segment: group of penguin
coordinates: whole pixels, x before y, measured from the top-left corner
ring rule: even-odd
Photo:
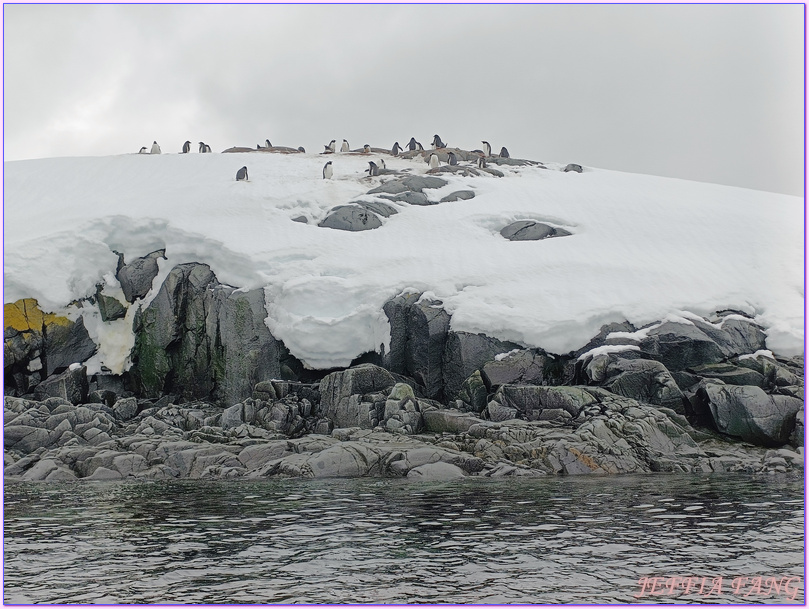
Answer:
[[[150,150],[145,147],[141,147],[138,154],[161,154],[161,150],[159,144],[154,140]],[[203,142],[199,142],[199,153],[212,153],[211,147]],[[182,153],[189,153],[191,148],[191,141],[187,141],[183,144]]]
[[[491,145],[486,141],[481,141],[484,146],[484,150],[473,150],[479,154],[478,167],[482,168],[486,167],[486,158],[491,156]],[[378,176],[380,169],[385,169],[385,161],[380,158],[380,166],[369,160],[369,168],[365,171],[372,176]],[[412,137],[408,144],[408,151],[424,151],[424,146]],[[443,149],[447,147],[438,134],[435,134],[432,142],[433,150]],[[323,179],[330,179],[333,175],[332,161],[328,161],[323,168]],[[438,168],[440,164],[437,154],[432,153],[428,161],[430,168]],[[332,140],[325,148],[323,154],[331,154],[336,152],[336,140]],[[396,141],[391,149],[390,153],[395,157],[405,150]],[[451,151],[447,151],[448,164],[453,166],[458,164],[457,156]],[[340,152],[351,152],[347,140],[343,139]],[[499,156],[503,158],[511,158],[506,147],[502,147]],[[372,151],[369,145],[365,144],[361,152],[368,153]]]

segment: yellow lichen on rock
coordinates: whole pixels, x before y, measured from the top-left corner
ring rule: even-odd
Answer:
[[[66,317],[56,315],[52,313],[44,313],[40,308],[36,299],[28,298],[4,304],[4,329],[10,328],[22,332],[33,331],[41,333],[45,327],[53,325],[67,327],[73,323]]]

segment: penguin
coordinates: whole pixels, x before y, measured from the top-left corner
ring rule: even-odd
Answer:
[[[420,142],[416,142],[417,148],[420,151],[424,151],[424,147],[423,146]]]
[[[156,141],[154,141],[150,151],[150,154],[161,154],[161,150],[160,147]]]
[[[188,153],[190,152],[191,142],[189,141],[187,141],[183,144],[182,153]]]
[[[484,153],[486,157],[491,156],[491,145],[486,141],[481,141],[484,145]]]
[[[395,142],[392,149],[391,150],[391,154],[394,156],[398,156],[399,152],[403,150],[400,146],[398,142],[399,141]]]
[[[369,162],[369,167],[368,171],[370,176],[377,176],[379,175],[378,170],[379,169],[377,165],[372,161]]]
[[[366,144],[363,147],[363,152],[366,153],[366,154],[371,152],[371,148],[370,145]]]
[[[335,146],[336,140],[331,140],[327,148],[331,153],[334,153],[335,151]]]
[[[207,153],[211,153],[212,151],[210,146],[206,144],[205,147],[205,152]]]
[[[448,152],[448,163],[449,165],[454,166],[458,164],[456,156],[452,151]]]
[[[408,144],[408,148],[411,152],[417,150],[417,143],[414,137],[411,137],[411,138]]]
[[[438,168],[440,163],[439,164],[439,159],[437,155],[435,154],[431,154],[429,158],[429,164],[430,168]]]
[[[435,149],[445,148],[447,146],[442,141],[439,136],[439,135],[435,134],[434,137],[432,144]]]
[[[508,151],[506,147],[502,147],[500,153],[500,157],[505,158],[510,158],[509,152]]]
[[[386,169],[386,165],[384,159],[380,159],[379,162],[379,167],[382,169]]]
[[[139,151],[139,154],[143,154],[147,153],[148,150],[147,147],[143,146],[145,147],[141,147]]]
[[[303,153],[305,153],[306,152],[304,148],[304,147],[301,146],[297,148],[298,152]]]
[[[261,144],[257,144],[257,145],[256,149],[258,150],[262,150],[263,148]]]
[[[207,145],[203,142],[199,142],[199,153],[205,153]]]
[[[326,179],[331,179],[333,175],[332,161],[329,161],[324,165],[323,170],[323,178]]]
[[[236,181],[247,181],[248,179],[248,174],[247,167],[245,166],[238,170],[236,177]]]
[[[265,140],[266,148],[272,148],[272,145],[269,139],[267,139]]]
[[[487,166],[484,156],[480,156],[477,163],[479,168],[486,168]]]
[[[343,139],[341,148],[341,152],[349,152],[350,148],[349,147],[349,143],[346,141],[348,140]]]

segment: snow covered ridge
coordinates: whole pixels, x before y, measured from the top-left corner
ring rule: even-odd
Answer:
[[[207,263],[220,282],[245,290],[264,289],[268,331],[309,368],[344,367],[362,353],[391,351],[391,324],[382,307],[398,294],[429,293],[451,317],[451,329],[564,355],[581,348],[604,324],[626,320],[638,329],[684,311],[707,319],[716,310],[735,309],[752,317],[766,334],[766,348],[785,356],[803,352],[803,202],[801,198],[701,183],[591,169],[580,173],[562,171],[564,164],[496,165],[496,173],[479,170],[473,162],[459,159],[460,170],[430,169],[425,158],[372,154],[174,154],[52,159],[5,163],[4,246],[5,303],[35,297],[43,310],[82,321],[100,347],[90,368],[127,369],[136,306],[115,320],[103,323],[96,304],[64,305],[102,293],[124,305],[116,270],[120,251],[128,262],[162,249],[166,257],[156,259],[158,274],[140,304],[145,308],[175,265],[192,262]],[[326,221],[340,205],[379,226],[371,231],[330,230]],[[500,232],[517,221],[551,228],[553,239],[510,241]],[[369,177],[368,162],[384,158],[386,171]],[[415,179],[441,179],[446,185],[418,188]],[[333,162],[333,179],[322,179],[325,161]],[[249,181],[234,180],[240,167],[249,167]]]

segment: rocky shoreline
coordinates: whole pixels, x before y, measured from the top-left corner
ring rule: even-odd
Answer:
[[[49,481],[190,478],[335,477],[380,476],[430,479],[596,473],[693,472],[803,473],[804,357],[784,358],[767,351],[765,333],[743,311],[721,311],[706,319],[695,315],[673,316],[639,329],[624,321],[611,324],[575,353],[552,354],[483,335],[454,331],[441,302],[403,292],[383,305],[392,332],[389,348],[359,356],[346,370],[309,371],[268,331],[263,290],[243,291],[220,283],[207,265],[194,262],[175,266],[159,286],[154,284],[163,250],[127,263],[121,254],[116,274],[123,298],[111,297],[100,284],[96,294],[72,305],[73,314],[63,317],[43,312],[33,299],[5,305],[4,360],[4,471],[6,479]],[[133,313],[131,367],[121,374],[88,374],[85,363],[99,350],[84,324],[82,310],[97,312],[107,324]]]

